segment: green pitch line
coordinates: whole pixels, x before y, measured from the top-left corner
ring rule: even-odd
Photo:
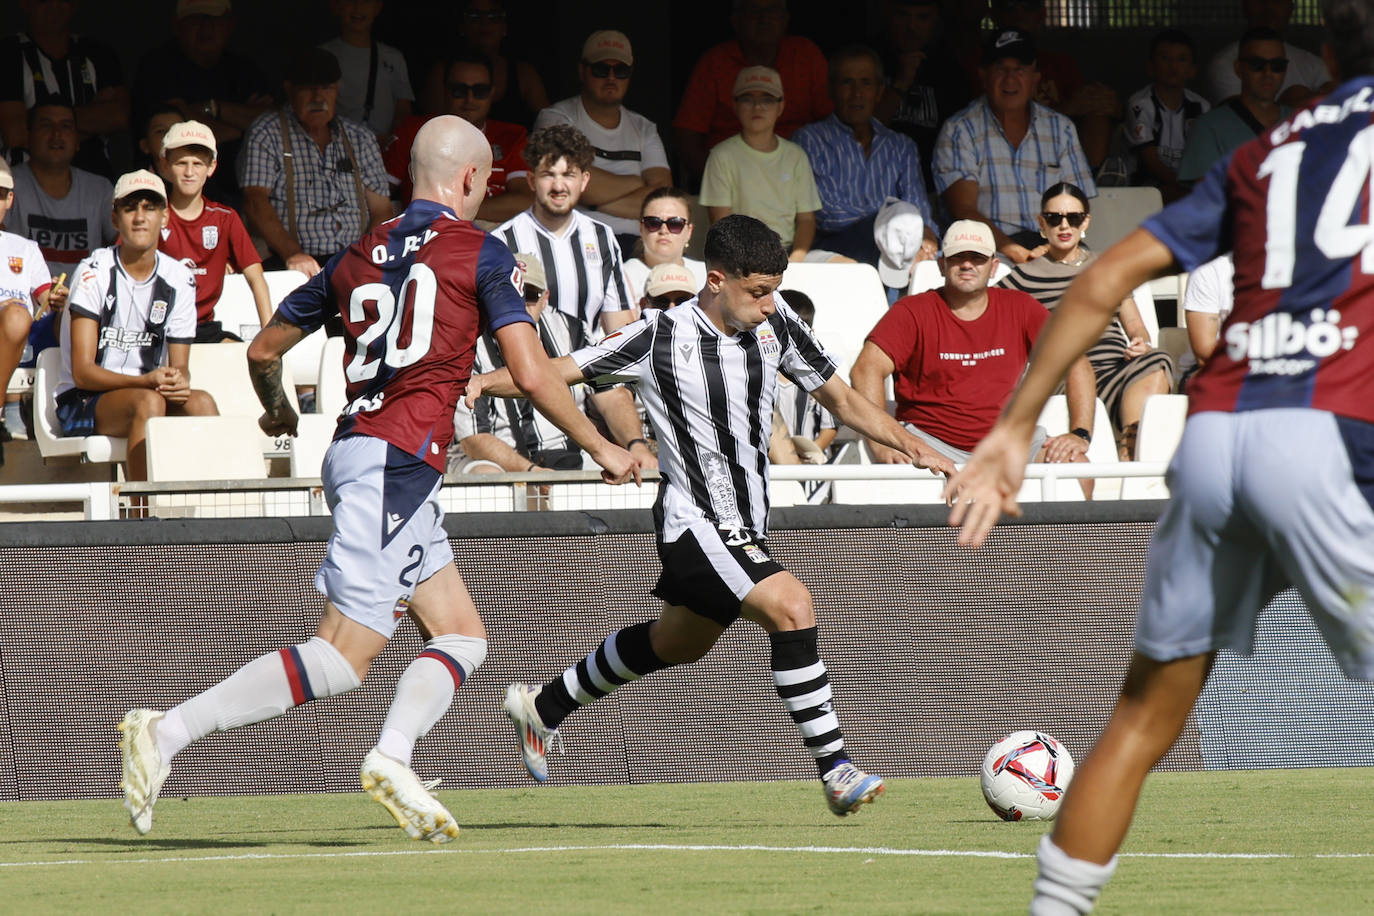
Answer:
[[[844,820],[828,814],[818,786],[808,782],[705,784],[439,792],[464,827],[457,842],[439,848],[409,840],[364,794],[162,799],[151,835],[135,836],[117,800],[0,804],[0,893],[8,912],[359,912],[419,908],[471,912],[649,913],[708,912],[1008,913],[1024,910],[1034,872],[1033,851],[1045,824],[1000,822],[983,805],[975,779],[893,780],[881,801]],[[1102,897],[1099,912],[1311,913],[1374,910],[1366,860],[1374,853],[1364,801],[1372,778],[1366,769],[1163,774],[1152,779],[1116,879]]]

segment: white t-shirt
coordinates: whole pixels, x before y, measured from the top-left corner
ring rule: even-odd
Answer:
[[[107,179],[78,168],[71,168],[71,185],[65,197],[56,200],[48,196],[40,189],[28,163],[13,167],[14,203],[4,219],[9,231],[35,241],[46,260],[51,276],[64,272],[71,275],[79,263],[102,245],[113,243],[117,235],[111,220],[113,186]]]
[[[644,287],[651,269],[641,258],[635,258],[624,262],[624,270],[633,304],[638,305],[639,301],[644,295]],[[703,261],[684,257],[683,265],[692,273],[697,285],[698,292],[705,287],[706,279],[706,269]]]
[[[394,120],[397,100],[413,101],[414,97],[404,57],[398,49],[383,43],[377,42],[378,61],[373,106],[368,116],[364,118],[364,109],[371,56],[371,47],[357,47],[346,42],[340,36],[319,45],[338,59],[342,75],[338,92],[337,113],[345,117],[366,123],[377,135],[384,136],[391,132]]]
[[[594,166],[616,175],[640,175],[649,168],[670,168],[656,125],[647,118],[622,106],[619,126],[612,130],[599,125],[587,112],[579,95],[555,103],[539,112],[534,123],[534,130],[556,124],[570,124],[585,134],[595,150]],[[638,235],[638,221],[592,211],[598,220],[607,224],[619,235]]]
[[[1320,56],[1285,42],[1285,57],[1290,61],[1279,90],[1280,95],[1293,85],[1301,85],[1314,90],[1330,80],[1331,76]],[[1207,65],[1205,82],[1209,101],[1214,105],[1240,93],[1240,82],[1232,67],[1238,53],[1238,42],[1232,42],[1216,54]]]
[[[16,299],[26,304],[32,315],[37,313],[37,297],[52,285],[52,279],[41,251],[33,241],[10,232],[0,231],[0,262],[5,266],[0,268],[0,301]]]
[[[58,396],[75,387],[70,347],[72,315],[95,319],[99,325],[95,363],[107,370],[136,378],[166,363],[168,343],[193,343],[196,326],[195,283],[189,268],[164,253],[157,251],[155,271],[144,281],[135,281],[119,262],[116,245],[96,250],[78,266],[62,321],[61,335],[62,373],[54,394]],[[153,296],[159,288],[167,292],[166,298]]]
[[[1190,274],[1184,294],[1184,311],[1217,315],[1218,331],[1233,308],[1234,290],[1234,264],[1232,255],[1227,254],[1202,264]],[[1181,373],[1197,365],[1196,359],[1190,348],[1180,361],[1179,369]]]

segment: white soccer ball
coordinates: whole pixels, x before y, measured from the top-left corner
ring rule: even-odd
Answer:
[[[1053,737],[1043,732],[1022,729],[996,742],[985,757],[981,771],[981,786],[983,795],[990,808],[1003,820],[1051,820],[1055,817],[1074,772],[1074,763],[1067,749]]]

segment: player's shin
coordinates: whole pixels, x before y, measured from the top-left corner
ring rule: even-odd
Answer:
[[[670,666],[654,652],[650,639],[651,622],[643,622],[612,633],[594,652],[543,687],[535,700],[535,707],[544,726],[555,730],[565,717],[576,709],[589,704],[611,692],[615,688]]]
[[[377,747],[382,753],[409,766],[415,741],[427,734],[449,708],[457,689],[470,677],[485,659],[487,651],[487,639],[450,634],[435,637],[427,642],[425,648],[405,670],[398,682],[394,698],[381,732]]]
[[[819,658],[816,626],[805,629],[770,633],[771,666],[777,692],[802,734],[804,744],[815,759],[822,776],[847,757],[844,751],[844,740],[832,703],[832,694],[825,665]]]
[[[361,682],[351,664],[326,640],[317,636],[302,644],[266,654],[246,664],[227,679],[168,711],[157,727],[158,743],[164,762],[192,742],[214,731],[223,731],[271,719],[302,703],[343,693],[358,687]]]

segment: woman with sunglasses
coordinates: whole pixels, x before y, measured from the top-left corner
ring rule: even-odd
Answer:
[[[1166,394],[1172,390],[1173,360],[1166,352],[1151,346],[1148,331],[1132,298],[1121,302],[1117,315],[1096,345],[1088,351],[1098,395],[1119,432],[1117,449],[1122,460],[1134,460],[1136,436],[1145,401],[1154,394]],[[1072,281],[1097,256],[1082,243],[1091,221],[1087,196],[1075,185],[1060,182],[1044,192],[1038,222],[1047,243],[1044,255],[1017,266],[998,285],[1025,291],[1053,310]],[[1076,428],[1074,433],[1082,438],[1084,430]]]
[[[634,257],[625,261],[624,267],[633,302],[642,298],[645,282],[650,271],[660,264],[677,264],[685,266],[695,277],[698,291],[704,287],[706,271],[703,261],[685,257],[685,251],[692,237],[693,227],[690,216],[689,197],[679,188],[665,187],[650,191],[642,204],[639,224],[640,240],[635,246]]]

